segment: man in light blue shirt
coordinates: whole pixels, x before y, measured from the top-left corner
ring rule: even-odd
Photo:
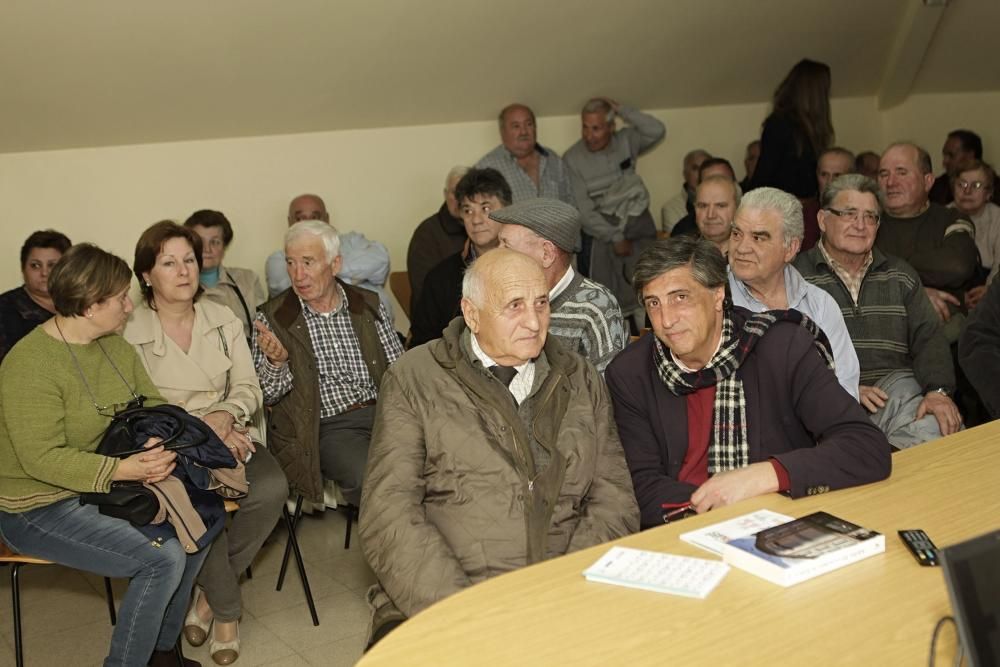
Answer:
[[[795,309],[813,319],[828,337],[834,356],[836,375],[842,386],[857,400],[860,371],[858,358],[838,304],[828,292],[807,282],[791,264],[799,250],[804,232],[802,205],[796,197],[775,188],[759,188],[744,195],[732,223],[732,233],[729,243],[729,285],[734,305],[756,312]]]
[[[353,285],[374,291],[378,294],[381,301],[393,316],[392,304],[384,287],[390,271],[390,258],[387,248],[381,243],[367,239],[363,234],[357,232],[339,233],[342,266],[337,277]],[[304,220],[317,220],[329,223],[329,214],[321,197],[311,194],[304,194],[294,198],[289,204],[288,219],[289,226]],[[267,258],[265,268],[269,298],[273,298],[291,286],[286,266],[285,251],[281,249],[273,253]]]

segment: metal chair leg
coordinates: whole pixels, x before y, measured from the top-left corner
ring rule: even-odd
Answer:
[[[284,509],[284,516],[288,533],[288,540],[294,554],[297,568],[303,588],[313,625],[318,627],[319,621],[300,549],[298,543],[294,524],[285,507]]]
[[[20,606],[19,583],[18,573],[21,563],[11,563],[11,587],[13,608],[15,653],[16,667],[23,667],[23,656],[22,633]]]
[[[344,549],[346,550],[350,548],[350,544],[353,521],[357,520],[359,513],[359,508],[350,504],[346,504],[346,517],[347,521],[345,531]]]
[[[115,626],[117,619],[113,591],[110,578],[105,576],[104,580],[107,602],[110,620],[112,626]]]
[[[294,535],[298,522],[301,517],[302,504],[304,499],[301,494],[297,498],[293,517],[289,518],[287,506],[282,509],[284,519],[288,528],[289,535]],[[276,590],[281,591],[283,584],[292,547],[290,538],[286,543],[278,578]]]

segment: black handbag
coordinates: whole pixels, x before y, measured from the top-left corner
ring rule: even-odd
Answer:
[[[93,504],[98,506],[99,513],[106,516],[128,520],[132,525],[137,527],[147,525],[156,515],[159,510],[159,501],[153,492],[138,481],[114,481],[111,485],[111,490],[106,493],[83,493],[80,497],[80,504]]]
[[[108,456],[122,458],[144,451],[144,444],[151,437],[159,437],[162,441],[157,445],[169,450],[205,444],[211,435],[210,427],[198,418],[192,418],[184,409],[174,405],[167,404],[151,407],[136,407],[127,409],[115,415],[100,442],[96,452]]]
[[[182,408],[172,405],[162,405],[151,407],[136,407],[127,409],[114,416],[96,450],[98,454],[119,458],[124,458],[144,450],[143,444],[151,437],[161,437],[159,445],[169,449],[179,449],[203,444],[209,440],[209,426],[196,418],[192,419]],[[108,493],[83,493],[80,497],[80,503],[97,505],[100,513],[106,516],[128,520],[135,527],[147,525],[156,515],[159,509],[159,501],[154,493],[139,481],[114,481]]]

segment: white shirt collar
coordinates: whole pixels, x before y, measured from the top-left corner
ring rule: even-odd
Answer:
[[[508,388],[518,405],[529,396],[534,382],[534,362],[530,360],[516,367],[517,374],[511,382]],[[473,353],[486,370],[498,364],[491,357],[484,352],[478,342],[476,335],[470,331],[470,342]]]
[[[575,276],[575,272],[572,266],[569,266],[563,276],[553,287],[549,292],[549,301],[553,300],[566,289]]]

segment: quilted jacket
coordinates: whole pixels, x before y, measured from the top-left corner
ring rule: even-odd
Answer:
[[[543,351],[549,371],[520,409],[528,411],[531,436],[551,457],[542,471],[534,471],[528,430],[508,389],[472,359],[467,329],[461,318],[454,319],[444,333],[444,337],[406,353],[386,373],[381,388],[361,506],[360,528],[365,555],[393,604],[407,617],[455,591],[495,575],[637,531],[638,510],[604,382],[591,365],[550,338]]]

